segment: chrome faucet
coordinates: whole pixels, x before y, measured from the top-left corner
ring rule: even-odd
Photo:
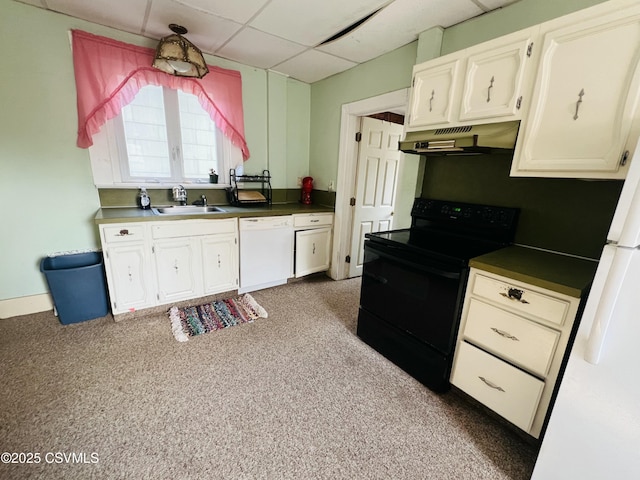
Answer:
[[[185,188],[181,185],[177,185],[179,186],[173,187],[173,199],[174,201],[178,201],[180,205],[186,205],[187,203],[187,192]]]
[[[205,195],[203,195],[205,194],[201,195],[201,199],[202,203],[203,206],[207,206],[207,199]]]

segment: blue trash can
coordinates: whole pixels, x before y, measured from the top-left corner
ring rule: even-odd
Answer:
[[[60,322],[64,325],[106,316],[109,310],[102,252],[86,252],[45,257],[41,260],[40,269],[46,278]]]

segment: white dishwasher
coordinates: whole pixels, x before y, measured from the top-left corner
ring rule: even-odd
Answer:
[[[243,293],[284,284],[293,276],[293,247],[294,243],[293,220],[291,215],[284,216],[240,218],[239,223],[240,247],[240,283],[238,292]]]

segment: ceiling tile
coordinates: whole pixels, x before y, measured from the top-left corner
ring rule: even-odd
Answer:
[[[355,62],[364,62],[414,41],[420,33],[435,26],[447,27],[483,13],[481,9],[470,0],[396,0],[348,35],[328,44],[319,46],[319,50],[339,56]],[[389,28],[390,25],[402,25],[402,28]],[[411,15],[406,14],[410,11]]]
[[[325,53],[314,50],[309,50],[274,67],[273,70],[290,76],[304,82],[311,83],[317,81],[353,67],[356,63],[341,59]]]
[[[253,17],[265,4],[269,3],[269,0],[244,0],[240,1],[218,0],[173,0],[177,3],[198,10],[223,17],[239,23],[245,23]]]
[[[46,4],[50,10],[55,11],[103,25],[138,34],[142,33],[144,20],[147,6],[147,0],[94,0],[90,1],[82,0],[46,0]]]
[[[233,37],[231,41],[218,50],[216,54],[245,64],[254,66],[265,69],[268,69],[306,50],[306,47],[282,39],[251,28],[246,28]]]
[[[172,33],[168,28],[169,24],[174,23],[184,26],[189,32],[184,36],[204,52],[213,53],[234,35],[243,26],[239,24],[226,19],[181,5],[171,0],[154,0],[149,15],[145,30],[145,34],[150,37],[159,39]]]
[[[249,25],[255,28],[306,46],[314,46],[329,38],[389,2],[389,0],[278,0],[273,0],[267,6]]]

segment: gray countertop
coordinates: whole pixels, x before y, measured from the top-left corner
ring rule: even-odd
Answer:
[[[470,260],[469,265],[476,268],[574,297],[580,299],[588,290],[594,277],[598,262],[556,253],[519,246],[510,246]]]
[[[305,205],[298,203],[284,203],[255,207],[238,207],[227,205],[215,205],[226,211],[217,213],[178,215],[157,215],[151,210],[144,210],[134,207],[104,207],[99,209],[94,218],[95,224],[149,221],[176,220],[201,219],[217,219],[239,217],[271,216],[310,213],[334,213],[334,208],[320,205]]]

